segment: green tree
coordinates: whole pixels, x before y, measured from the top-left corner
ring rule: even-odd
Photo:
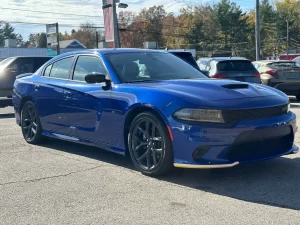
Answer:
[[[23,39],[21,35],[16,33],[15,34],[15,30],[9,23],[5,23],[1,25],[1,22],[0,25],[0,47],[3,47],[4,45],[4,40],[7,39],[15,39],[17,40],[17,44],[18,46],[22,45],[23,41]]]
[[[251,31],[248,23],[247,22],[247,17],[245,13],[243,13],[241,8],[237,5],[229,0],[222,0],[213,6],[213,10],[218,21],[220,25],[220,31],[218,36],[219,40],[223,38],[221,45],[225,50],[230,51],[234,48],[238,50],[245,47],[249,42],[248,34],[253,31]]]
[[[163,21],[167,15],[166,10],[165,12],[164,6],[160,5],[159,6],[155,6],[151,7],[148,9],[145,8],[140,11],[138,18],[143,22],[142,27],[143,25],[144,32],[148,33],[147,37],[148,41],[156,41],[160,47],[165,45],[165,40],[162,34],[162,31],[164,27],[163,22]]]

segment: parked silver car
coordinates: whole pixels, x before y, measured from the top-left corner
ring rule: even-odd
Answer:
[[[208,71],[210,78],[227,79],[235,80],[239,81],[253,83],[261,83],[260,76],[259,72],[257,70],[252,63],[248,60],[242,57],[214,57],[207,61],[206,66],[201,68],[204,70]],[[199,63],[203,62],[200,59]]]
[[[23,74],[26,73],[33,73],[37,70],[52,57],[39,57],[24,56],[20,57],[11,57],[7,58],[0,62],[0,97],[11,97],[12,95],[13,89],[13,85],[17,75]]]

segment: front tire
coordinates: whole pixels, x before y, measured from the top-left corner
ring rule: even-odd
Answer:
[[[34,144],[38,144],[44,141],[44,137],[42,135],[42,129],[38,113],[35,106],[32,102],[28,101],[24,105],[21,112],[21,127],[23,136],[27,143]]]
[[[295,96],[298,101],[300,101],[300,94],[299,94]]]
[[[144,174],[150,176],[158,176],[163,175],[168,173],[172,170],[173,166],[173,153],[172,144],[169,133],[165,124],[159,117],[154,114],[150,112],[144,112],[135,117],[131,124],[129,131],[128,138],[128,147],[131,158],[136,168]]]

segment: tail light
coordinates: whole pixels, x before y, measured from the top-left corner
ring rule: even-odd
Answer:
[[[254,73],[253,76],[260,78],[260,73]]]
[[[266,70],[266,73],[274,77],[277,77],[278,75],[276,71],[272,70],[268,70],[267,72]]]
[[[221,73],[219,74],[212,75],[212,78],[216,78],[223,79],[228,77],[228,75],[226,74]]]

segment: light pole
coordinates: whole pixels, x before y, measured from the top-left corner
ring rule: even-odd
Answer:
[[[112,7],[112,17],[113,21],[114,39],[114,48],[120,48],[120,39],[118,25],[118,18],[116,10],[117,6],[116,4],[119,3],[118,6],[119,8],[123,8],[124,9],[128,7],[128,5],[124,3],[120,3],[120,1],[118,0],[112,0],[110,4],[104,4],[102,7],[102,9],[104,9]]]
[[[287,32],[286,47],[286,53],[288,56],[289,42],[289,20],[288,19],[286,20],[287,24]]]
[[[257,61],[260,60],[260,49],[261,51],[260,46],[260,4],[259,0],[256,0],[256,28],[255,32],[256,46],[256,59]]]

